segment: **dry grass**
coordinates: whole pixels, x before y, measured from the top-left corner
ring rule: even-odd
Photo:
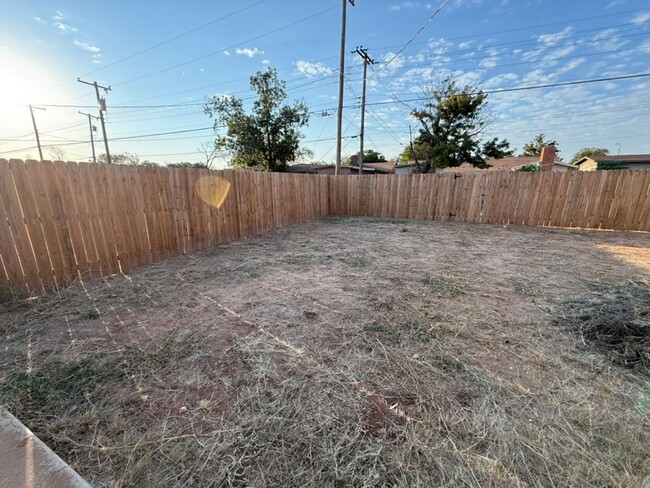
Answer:
[[[646,235],[512,228],[495,226],[329,218],[136,270],[132,275],[77,284],[62,292],[28,304],[6,305],[2,318],[4,355],[0,358],[0,400],[94,485],[114,487],[195,486],[499,486],[641,486],[650,474],[650,386],[647,369],[629,367],[585,332],[613,324],[648,328],[648,263],[627,260],[605,248],[636,249],[647,247]]]

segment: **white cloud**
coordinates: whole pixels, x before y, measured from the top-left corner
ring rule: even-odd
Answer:
[[[271,61],[267,59],[264,59],[260,62],[265,65],[269,65],[271,62]]]
[[[650,53],[650,40],[647,40],[643,42],[639,47],[640,50],[646,53]]]
[[[611,2],[605,7],[606,10],[620,5],[624,5],[626,1],[622,0],[615,0]]]
[[[542,58],[546,61],[552,61],[558,58],[565,57],[569,55],[576,50],[576,46],[569,46],[558,48],[552,51]]]
[[[586,62],[586,58],[582,57],[584,58],[580,58],[574,59],[567,63],[563,65],[562,66],[558,71],[559,73],[563,74],[573,70],[574,69]]]
[[[61,31],[66,33],[69,32],[76,32],[79,30],[69,25],[59,21],[57,21],[52,24],[55,28]]]
[[[390,72],[394,71],[401,68],[405,65],[405,61],[403,56],[399,55],[400,56],[395,57],[396,53],[390,52],[386,52],[382,57],[384,63],[388,63],[390,60],[390,64],[385,65],[385,69]]]
[[[231,53],[229,52],[231,51],[225,50],[223,51],[224,55],[229,56],[230,56]]]
[[[602,31],[593,36],[591,44],[594,48],[602,50],[615,50],[620,48],[629,43],[629,40],[621,39],[617,30],[612,28],[610,28]]]
[[[35,16],[34,19],[36,21],[43,24],[47,24],[47,21],[46,21],[41,18],[37,16]]]
[[[91,45],[87,43],[78,41],[79,40],[74,40],[73,44],[81,49],[95,54],[100,52],[101,50],[99,47]]]
[[[479,65],[483,68],[492,68],[496,66],[498,61],[498,57],[493,57],[482,60]]]
[[[264,51],[259,49],[256,47],[254,48],[238,48],[235,50],[235,54],[247,56],[247,57],[252,58],[258,55],[263,55]]]
[[[645,23],[650,21],[650,11],[648,12],[643,12],[638,14],[632,19],[632,23],[639,24]]]
[[[55,14],[53,17],[53,20],[57,21],[64,20],[68,17],[60,11],[56,9]]]
[[[313,63],[306,61],[297,61],[296,65],[298,72],[307,76],[312,77],[320,75],[331,75],[334,73],[332,69],[326,66],[321,63]]]
[[[548,46],[554,46],[560,43],[564,39],[572,32],[573,28],[569,26],[562,31],[557,33],[538,35],[537,39],[539,42]]]
[[[453,48],[453,43],[442,38],[432,39],[427,43],[428,48],[435,54],[440,55],[445,54],[452,46]]]

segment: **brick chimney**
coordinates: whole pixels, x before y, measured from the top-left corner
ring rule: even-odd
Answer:
[[[550,145],[542,148],[540,159],[540,171],[552,171],[554,162],[556,157],[556,149],[554,145]]]

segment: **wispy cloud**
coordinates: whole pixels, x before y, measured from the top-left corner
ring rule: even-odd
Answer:
[[[223,53],[224,55],[229,56],[231,55],[230,51],[228,50],[224,50]]]
[[[333,70],[326,66],[321,63],[313,63],[306,61],[297,61],[296,64],[297,71],[305,76],[312,77],[320,75],[333,75]]]
[[[639,47],[640,50],[646,53],[650,53],[650,40],[646,40],[646,41],[642,43]]]
[[[78,29],[62,22],[57,21],[52,24],[55,28],[65,33],[72,32],[76,32],[79,30]]]
[[[41,18],[37,16],[35,16],[34,19],[37,22],[43,24],[47,24],[48,22]]]
[[[264,59],[260,62],[265,65],[269,65],[271,62],[271,61],[267,59]]]
[[[571,33],[573,29],[569,26],[564,29],[563,31],[555,33],[538,35],[537,39],[539,42],[547,46],[555,46],[563,40]]]
[[[650,11],[646,12],[643,12],[638,14],[632,19],[632,23],[636,24],[640,24],[645,23],[650,21]]]
[[[88,44],[88,43],[75,40],[73,44],[83,50],[88,51],[92,53],[98,53],[102,50],[98,47],[93,45]]]
[[[252,58],[258,55],[263,55],[264,51],[259,49],[256,47],[254,48],[238,48],[235,50],[235,54],[247,56],[247,57]]]
[[[622,0],[613,0],[604,8],[607,10],[613,8],[620,5],[624,5],[626,1]]]

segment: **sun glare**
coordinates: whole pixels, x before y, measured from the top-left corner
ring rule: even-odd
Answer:
[[[0,106],[3,112],[22,109],[23,105],[42,103],[50,99],[49,92],[55,83],[47,72],[25,57],[0,49],[0,66],[4,67],[5,74],[0,77]]]

